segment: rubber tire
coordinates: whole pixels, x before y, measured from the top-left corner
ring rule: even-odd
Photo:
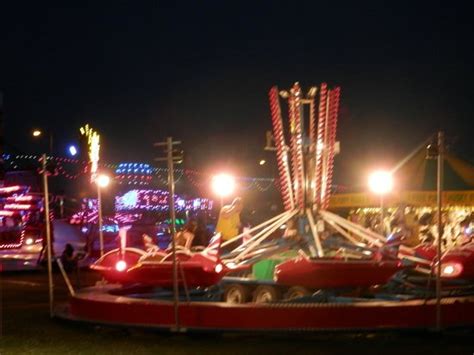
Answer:
[[[223,297],[223,301],[227,303],[234,304],[242,304],[247,302],[250,298],[250,291],[248,287],[240,284],[232,284],[225,286]]]
[[[286,292],[285,297],[286,300],[290,300],[302,297],[309,296],[312,294],[309,290],[304,287],[298,286],[293,286]]]
[[[253,302],[256,303],[267,303],[274,302],[278,301],[281,297],[281,293],[279,289],[273,286],[269,285],[262,285],[257,287],[253,293]]]

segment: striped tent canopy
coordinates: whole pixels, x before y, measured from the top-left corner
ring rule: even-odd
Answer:
[[[398,189],[403,190],[432,191],[436,191],[437,177],[437,159],[432,159],[426,158],[426,154],[425,150],[421,150],[396,173],[394,178]],[[449,191],[466,190],[470,190],[474,188],[474,166],[458,158],[452,154],[446,153],[444,161],[444,178],[443,189]]]
[[[395,188],[393,192],[387,195],[384,199],[385,206],[395,206],[402,203],[404,204],[418,206],[436,206],[436,200],[437,168],[437,159],[427,159],[425,150],[423,149],[397,171],[394,177],[395,184]],[[452,154],[446,153],[444,161],[443,205],[448,206],[467,206],[474,207],[474,166],[465,161],[460,159]],[[374,194],[367,191],[362,192],[332,195],[330,201],[330,209],[344,208],[376,207],[380,205],[380,198]]]

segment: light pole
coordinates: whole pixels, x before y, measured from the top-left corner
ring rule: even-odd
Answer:
[[[98,208],[98,218],[99,230],[100,252],[100,256],[102,257],[104,253],[104,245],[102,225],[103,224],[102,213],[102,203],[101,192],[102,188],[105,188],[109,185],[110,181],[110,177],[104,174],[100,174],[96,177],[95,182],[97,186]]]
[[[47,172],[47,158],[46,154],[42,154],[42,169],[43,181],[44,203],[46,238],[47,263],[48,275],[49,297],[50,317],[53,318],[54,314],[53,310],[54,296],[53,290],[54,288],[54,283],[52,273],[52,242],[51,233],[49,203],[49,196]]]
[[[223,206],[224,198],[230,195],[234,192],[236,185],[234,177],[228,174],[223,173],[216,175],[212,178],[211,184],[213,191],[220,197],[221,209]]]
[[[183,161],[183,156],[174,154],[173,146],[181,144],[181,141],[173,141],[172,137],[167,137],[166,142],[160,142],[153,144],[156,146],[166,146],[167,157],[156,158],[157,161],[167,161],[168,169],[169,206],[171,222],[171,233],[172,237],[171,241],[172,251],[173,273],[173,290],[175,326],[174,331],[180,331],[179,304],[178,270],[178,262],[176,255],[176,224],[174,190],[175,192],[174,169],[174,162],[179,163]]]
[[[391,173],[383,170],[379,170],[372,173],[369,177],[369,187],[372,192],[380,196],[381,222],[380,233],[385,236],[384,219],[384,202],[383,197],[393,189],[393,177]]]
[[[53,152],[53,135],[51,131],[49,131],[49,155],[52,156]],[[40,137],[44,134],[42,130],[38,129],[34,129],[32,132],[32,136],[35,138],[39,138]]]
[[[444,132],[440,131],[437,136],[437,149],[438,153],[437,158],[437,201],[438,217],[437,221],[438,229],[436,264],[436,330],[441,332],[441,294],[442,290],[441,277],[441,268],[442,246],[443,229],[442,214],[442,210],[443,202],[442,198],[444,178]]]

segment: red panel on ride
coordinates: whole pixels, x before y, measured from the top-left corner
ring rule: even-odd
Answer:
[[[364,286],[368,286],[380,284],[384,284],[398,271],[402,269],[400,262],[396,261],[383,261],[379,262],[372,260],[363,261],[359,260],[355,261],[331,259],[317,259],[313,260],[302,256],[287,261],[275,267],[275,278],[277,283],[289,286],[301,286],[314,289],[329,288],[340,288]]]

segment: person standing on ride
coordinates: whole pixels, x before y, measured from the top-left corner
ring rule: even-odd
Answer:
[[[227,241],[238,235],[240,226],[241,226],[240,215],[243,209],[243,203],[241,197],[236,197],[231,205],[227,205],[222,207],[220,211],[218,221],[216,227],[216,232],[221,233],[223,241]]]
[[[176,246],[180,246],[189,249],[191,248],[193,240],[195,236],[197,225],[196,221],[192,220],[189,220],[185,225],[181,231],[176,234],[175,239]]]

